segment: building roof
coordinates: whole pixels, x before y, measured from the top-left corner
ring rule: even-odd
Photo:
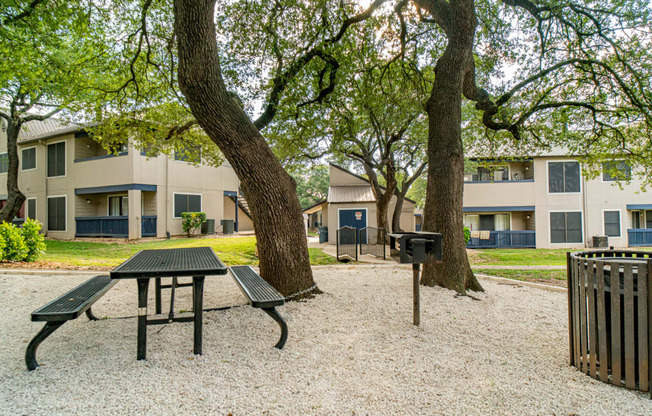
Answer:
[[[25,142],[47,138],[69,133],[72,133],[82,129],[82,126],[74,123],[70,123],[56,118],[51,117],[43,121],[35,120],[24,123],[18,137],[18,142]]]
[[[375,202],[375,198],[369,180],[366,178],[356,174],[340,166],[330,163],[331,166],[367,183],[369,185],[364,185],[360,186],[356,185],[346,186],[330,186],[328,196],[327,202],[332,203],[363,202]],[[404,200],[416,205],[416,202],[406,197]],[[381,189],[385,190],[387,189],[381,185]],[[341,188],[335,190],[334,188]],[[335,193],[333,196],[333,189]]]
[[[332,203],[366,202],[376,202],[370,185],[365,186],[333,186],[329,187],[327,203]]]
[[[566,157],[577,156],[577,152],[573,152],[566,148],[555,146],[545,149],[535,149],[523,150],[515,149],[507,146],[499,149],[493,149],[471,148],[465,151],[467,157],[471,159],[493,159],[497,160],[504,159],[530,159],[534,157]]]
[[[322,200],[304,209],[303,212],[305,214],[311,214],[316,212],[322,209],[323,205],[327,203],[327,200]]]

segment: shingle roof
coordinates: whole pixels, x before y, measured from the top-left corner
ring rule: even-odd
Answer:
[[[19,134],[18,141],[21,142],[40,139],[78,131],[83,126],[73,123],[69,123],[59,119],[51,117],[43,121],[30,121],[24,124]]]
[[[333,186],[329,187],[329,190],[327,202],[332,203],[366,202],[376,202],[370,185],[366,186]]]

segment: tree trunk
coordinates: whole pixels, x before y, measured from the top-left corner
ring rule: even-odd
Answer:
[[[21,122],[16,123],[13,119],[7,121],[7,143],[8,161],[7,184],[7,200],[6,204],[0,211],[0,223],[5,222],[11,222],[19,212],[26,198],[20,190],[18,186],[18,175],[19,163],[17,147],[17,142],[21,127]]]
[[[443,262],[438,264],[429,264],[425,266],[421,283],[428,286],[441,286],[465,294],[466,290],[483,291],[471,270],[467,255],[463,232],[463,179],[464,165],[463,146],[461,136],[462,106],[462,88],[465,74],[473,57],[472,52],[475,29],[477,22],[472,1],[456,3],[451,17],[454,29],[447,34],[449,41],[445,51],[435,66],[435,81],[427,106],[429,122],[428,151],[428,177],[424,218],[424,230],[443,233]]]
[[[392,218],[392,232],[395,233],[401,232],[403,231],[400,225],[400,220],[402,212],[402,208],[404,203],[405,198],[405,194],[396,190],[395,194],[397,198]]]
[[[219,147],[237,174],[252,213],[259,254],[261,276],[283,294],[287,295],[311,288],[314,284],[310,265],[302,213],[295,191],[296,184],[284,170],[261,135],[236,101],[231,97],[224,84],[219,63],[214,20],[215,0],[174,0],[175,32],[178,40],[179,60],[179,83],[194,116],[207,134]]]

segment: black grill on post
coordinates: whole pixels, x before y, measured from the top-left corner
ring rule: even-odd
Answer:
[[[395,233],[389,234],[390,240],[390,256],[404,264],[413,264],[413,324],[418,326],[420,323],[420,296],[419,292],[420,270],[421,263],[434,263],[442,261],[442,236],[440,233],[424,232],[407,232],[405,233]]]

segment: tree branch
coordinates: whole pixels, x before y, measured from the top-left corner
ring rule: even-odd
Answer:
[[[48,0],[33,0],[22,12],[14,16],[7,17],[2,21],[2,25],[4,26],[15,23],[28,17],[33,13],[38,5],[47,1]]]

